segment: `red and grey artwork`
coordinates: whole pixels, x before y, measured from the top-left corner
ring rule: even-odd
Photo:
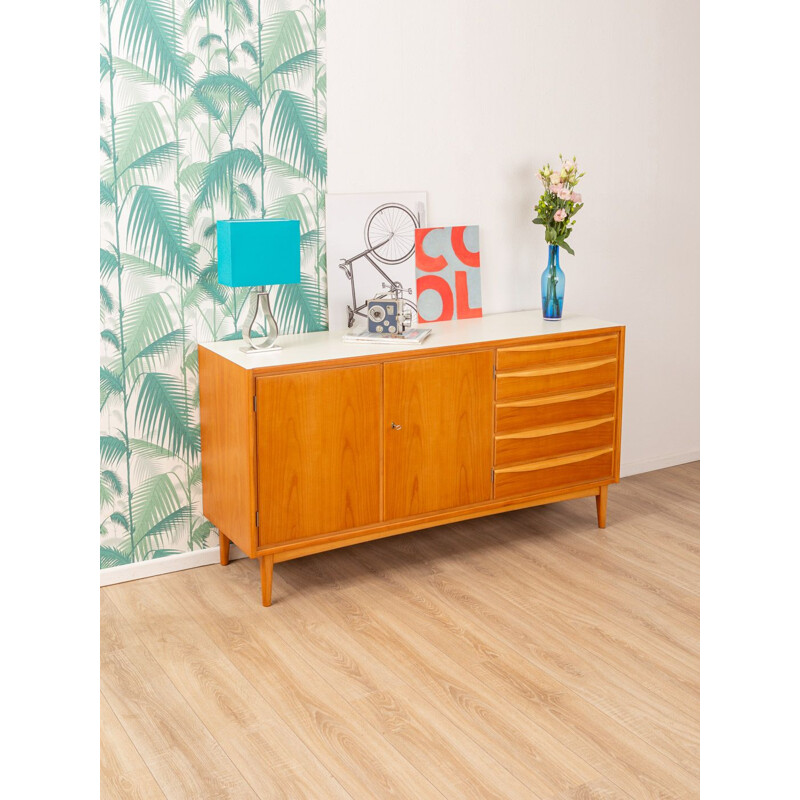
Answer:
[[[468,226],[416,229],[415,236],[417,301],[419,323],[478,317],[482,317],[479,240],[479,226]]]

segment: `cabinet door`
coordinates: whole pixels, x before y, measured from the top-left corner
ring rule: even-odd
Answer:
[[[493,435],[493,351],[427,357],[386,363],[384,367],[384,419],[385,447],[384,490],[386,519],[400,518],[477,503],[491,499],[492,439]]]
[[[264,546],[367,525],[380,521],[380,459],[381,367],[376,365],[322,370],[256,378],[259,544]]]

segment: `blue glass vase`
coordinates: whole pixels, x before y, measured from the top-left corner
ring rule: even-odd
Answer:
[[[559,247],[555,245],[549,245],[548,264],[541,277],[542,303],[543,319],[548,320],[558,320],[562,319],[565,277],[559,263]]]

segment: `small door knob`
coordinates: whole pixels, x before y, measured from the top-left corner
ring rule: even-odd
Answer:
[[[394,422],[391,423],[391,428],[395,430],[401,430],[402,428],[402,426]]]

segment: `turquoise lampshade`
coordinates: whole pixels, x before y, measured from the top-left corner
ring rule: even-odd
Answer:
[[[300,226],[298,220],[228,220],[217,222],[218,270],[218,283],[232,287],[247,287],[282,284],[296,284],[300,282]]]

